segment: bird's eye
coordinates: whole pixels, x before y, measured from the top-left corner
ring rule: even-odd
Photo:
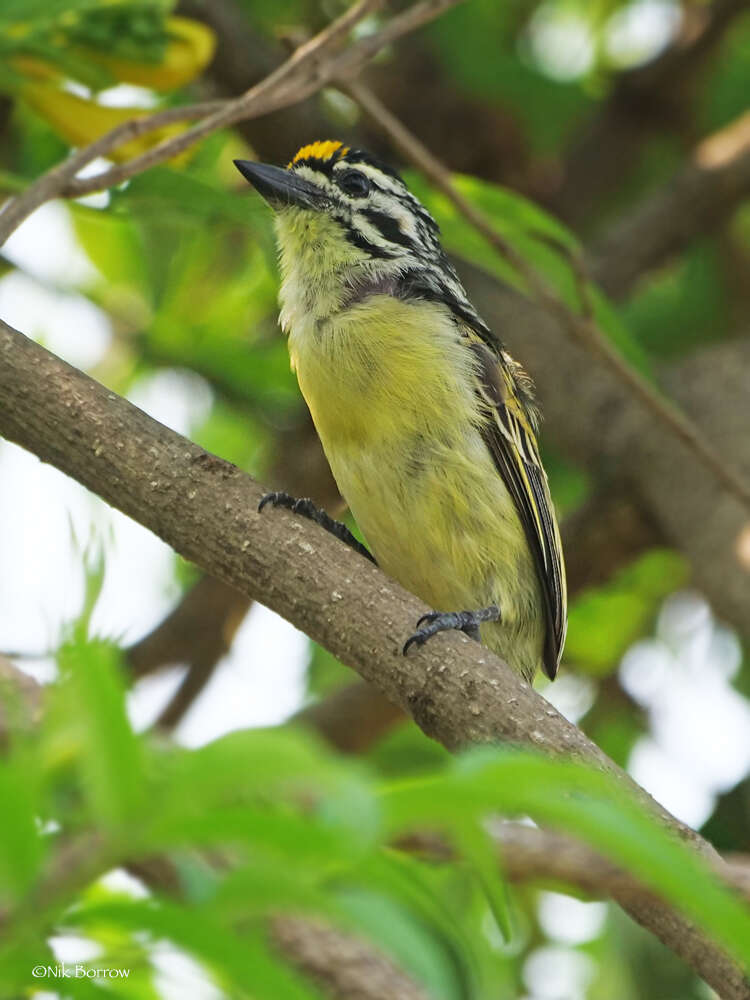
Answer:
[[[347,170],[337,178],[339,187],[348,195],[355,197],[365,197],[370,192],[370,182],[366,175],[359,171],[355,170]]]

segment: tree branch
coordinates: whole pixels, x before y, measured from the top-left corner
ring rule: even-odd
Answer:
[[[427,993],[381,952],[371,945],[320,920],[286,915],[273,918],[271,922],[271,939],[286,959],[317,982],[327,995],[338,1000],[382,1000],[387,997],[402,1000],[429,1000]]]
[[[747,10],[747,0],[715,0],[709,4],[681,4],[683,23],[676,39],[664,52],[644,65],[622,72],[615,78],[612,92],[585,124],[566,157],[561,186],[551,200],[553,210],[569,223],[577,226],[597,216],[602,200],[619,186],[643,149],[644,140],[656,134],[675,133],[693,141],[689,131],[692,124],[692,95],[696,83],[708,60],[720,44],[730,26]]]
[[[199,448],[4,324],[0,324],[0,433],[70,475],[159,536],[175,550],[227,584],[285,616],[409,713],[426,733],[452,750],[469,743],[505,741],[556,755],[573,756],[611,774],[671,831],[715,863],[717,855],[699,835],[676,820],[489,650],[460,634],[443,635],[408,657],[401,656],[401,644],[426,606],[318,527],[285,511],[256,513],[262,488],[233,466]],[[747,1000],[750,992],[740,968],[684,918],[662,904],[650,905],[618,895],[622,907],[669,946],[728,1000]]]
[[[382,0],[359,0],[338,19],[294,52],[288,60],[244,94],[231,100],[169,109],[121,124],[43,175],[22,194],[7,201],[0,211],[0,245],[41,204],[58,196],[75,197],[119,184],[133,176],[176,155],[216,130],[300,101],[318,91],[334,78],[350,79],[383,47],[430,21],[463,0],[422,0],[395,16],[378,31],[352,44],[337,54],[341,42],[356,24],[381,5]],[[198,124],[177,136],[162,142],[129,161],[88,178],[76,178],[76,174],[90,162],[124,143],[169,124],[199,118]]]
[[[653,904],[654,896],[629,873],[580,841],[566,834],[517,822],[502,821],[491,828],[492,837],[498,847],[500,864],[506,877],[512,882],[552,882],[571,887],[597,898],[613,898],[624,892]],[[443,861],[455,858],[455,850],[438,836],[417,833],[399,840],[398,847]],[[721,863],[719,875],[750,902],[750,866],[745,855],[731,855]]]
[[[607,294],[615,298],[624,298],[639,278],[683,250],[697,237],[719,226],[743,198],[750,195],[750,111],[736,121],[700,143],[691,155],[688,163],[669,184],[646,199],[594,243],[588,255],[588,268],[593,278]]]
[[[586,274],[579,273],[580,286],[584,297],[584,313],[576,315],[547,284],[537,271],[497,230],[490,219],[457,190],[446,167],[386,108],[369,89],[358,83],[351,82],[345,88],[360,105],[385,131],[411,162],[426,174],[454,205],[460,213],[487,241],[494,250],[521,276],[539,305],[555,319],[570,337],[582,345],[587,352],[604,363],[623,384],[629,393],[661,423],[664,429],[687,446],[706,472],[711,474],[724,490],[736,497],[750,513],[750,485],[730,464],[718,458],[711,443],[691,420],[653,387],[620,353],[595,322],[591,305],[586,299]],[[571,264],[578,273],[583,265],[571,254]]]

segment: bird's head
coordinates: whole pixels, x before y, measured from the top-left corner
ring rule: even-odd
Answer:
[[[234,160],[239,170],[274,210],[282,273],[282,324],[286,329],[305,318],[315,321],[378,289],[402,296],[411,295],[440,301],[473,326],[487,330],[470,303],[440,243],[440,230],[432,216],[394,170],[364,150],[350,148],[337,141],[321,141],[303,146],[285,168],[243,160]]]
[[[363,150],[349,148],[337,141],[322,141],[303,146],[285,168],[243,160],[235,160],[236,167],[274,209],[283,265],[290,266],[284,258],[291,256],[298,262],[306,261],[310,269],[317,272],[322,266],[338,273],[365,268],[370,271],[390,273],[403,270],[440,252],[438,227],[433,218],[409,190],[395,171]]]

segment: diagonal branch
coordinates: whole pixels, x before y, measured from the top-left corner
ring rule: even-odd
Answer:
[[[581,732],[489,651],[461,634],[444,635],[407,657],[400,655],[401,641],[426,607],[317,526],[284,511],[256,513],[262,488],[232,465],[202,450],[5,324],[0,324],[0,433],[54,465],[154,532],[183,556],[252,599],[258,599],[302,629],[410,714],[425,733],[452,750],[468,743],[504,741],[556,755],[575,757],[609,773],[667,828],[714,864],[720,864],[712,846],[657,804]],[[624,893],[615,897],[625,910],[672,949],[727,1000],[748,1000],[750,992],[741,969],[684,917],[658,901],[648,903]]]
[[[690,449],[701,464],[727,492],[733,495],[750,511],[750,484],[729,464],[717,455],[715,449],[691,420],[660,393],[627,362],[597,326],[590,305],[584,300],[583,315],[574,314],[537,272],[496,230],[491,220],[458,191],[452,182],[450,172],[379,100],[368,88],[361,84],[349,82],[344,88],[378,124],[412,163],[425,173],[501,257],[508,262],[523,279],[540,305],[559,322],[568,334],[596,358],[604,362],[636,398],[650,410],[653,416]],[[580,261],[571,258],[584,297],[587,280]]]

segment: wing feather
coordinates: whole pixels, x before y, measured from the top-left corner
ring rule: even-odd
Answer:
[[[567,592],[561,541],[547,482],[535,438],[537,415],[531,378],[503,349],[502,345],[470,303],[452,266],[443,255],[439,271],[423,267],[406,271],[397,279],[394,293],[407,300],[417,298],[438,303],[451,312],[459,330],[478,360],[478,391],[485,406],[487,419],[482,428],[483,437],[503,481],[515,503],[536,567],[544,603],[546,630],[543,665],[548,677],[555,678],[564,643],[567,624]]]
[[[546,634],[544,653],[544,670],[551,679],[555,677],[564,643],[567,624],[567,594],[561,540],[549,491],[546,474],[542,465],[534,432],[535,411],[529,406],[531,400],[530,381],[517,364],[505,355],[500,359],[480,340],[470,335],[470,347],[479,361],[478,391],[486,407],[487,420],[482,429],[484,439],[500,474],[515,503],[535,562],[545,606]]]

